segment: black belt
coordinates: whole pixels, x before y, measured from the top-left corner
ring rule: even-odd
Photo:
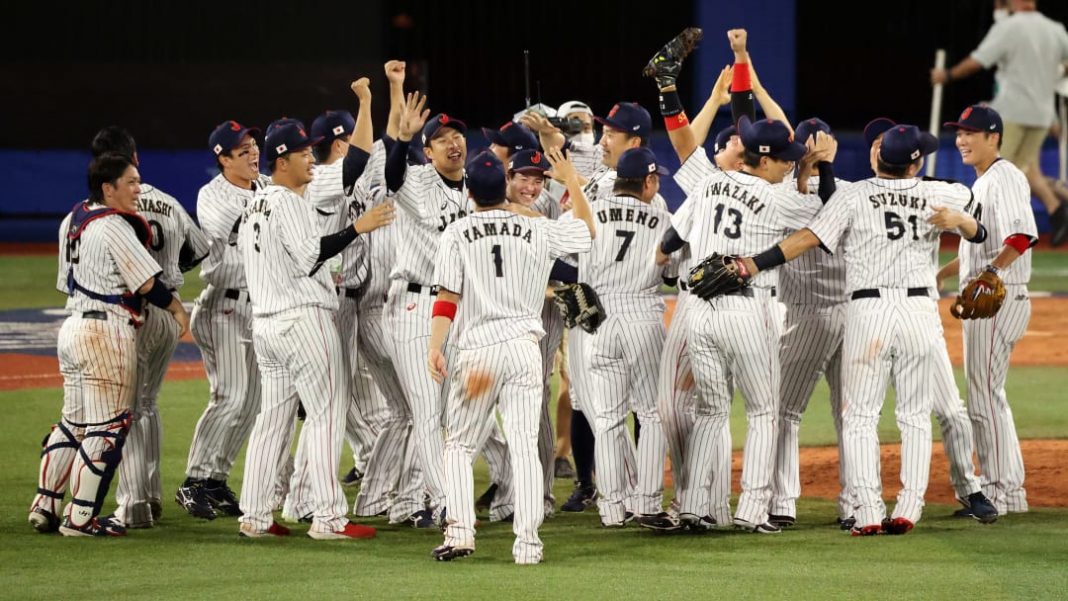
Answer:
[[[234,300],[239,300],[241,295],[241,291],[236,289],[225,289],[224,293],[224,297]],[[246,303],[251,299],[246,293]]]
[[[682,279],[680,279],[678,283],[678,286],[679,290],[684,291],[688,291],[689,287],[686,281]]]
[[[412,293],[419,294],[425,291],[432,296],[438,295],[439,286],[423,286],[419,284],[410,282],[407,285],[407,291]]]
[[[86,319],[103,320],[108,320],[108,314],[103,311],[82,311],[82,317]]]
[[[345,298],[354,299],[358,298],[361,289],[353,288],[337,288],[337,292],[338,294],[344,293]]]
[[[724,294],[724,296],[740,296],[752,298],[756,296],[753,288],[743,288],[736,291],[729,292]],[[773,297],[777,296],[776,288],[770,288],[770,296]]]
[[[854,291],[851,295],[851,299],[856,300],[866,298],[878,298],[882,296],[878,289],[861,289]],[[910,297],[931,296],[928,288],[925,287],[907,288],[907,296]]]

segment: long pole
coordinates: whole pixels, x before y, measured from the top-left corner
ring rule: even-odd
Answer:
[[[929,126],[929,132],[937,138],[939,137],[939,123],[941,115],[943,92],[943,84],[935,84],[933,87],[931,110]],[[938,152],[936,151],[927,160],[925,174],[930,177],[934,177]],[[941,70],[945,68],[945,60],[946,54],[944,49],[937,49],[935,59],[935,69]]]

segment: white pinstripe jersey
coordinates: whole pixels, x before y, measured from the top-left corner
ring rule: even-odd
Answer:
[[[74,278],[81,287],[102,295],[119,295],[129,292],[136,292],[145,282],[161,273],[162,269],[138,239],[133,227],[120,215],[110,215],[98,218],[87,224],[80,237],[73,243],[67,238],[71,217],[69,213],[60,225],[56,289],[67,294],[67,280],[69,268],[73,268]],[[118,305],[91,298],[76,290],[67,300],[66,309],[70,311],[106,311],[127,320],[131,317],[130,313]]]
[[[959,256],[960,260],[959,277],[962,285],[974,277],[1000,253],[1004,246],[1004,240],[1014,234],[1022,234],[1037,240],[1037,228],[1030,204],[1031,190],[1024,174],[1008,160],[998,158],[973,185],[972,189],[977,205],[977,217],[987,229],[988,235],[985,241],[979,244],[968,243],[965,239],[960,241]],[[1006,284],[1027,284],[1031,276],[1031,252],[1025,252],[999,275]]]
[[[531,335],[540,338],[545,335],[541,317],[546,285],[553,260],[569,254],[588,252],[592,238],[584,221],[522,217],[507,210],[477,211],[453,223],[444,232],[437,253],[433,282],[443,288],[461,295],[456,320],[458,327],[457,347],[466,351]]]
[[[257,191],[267,186],[270,182],[268,177],[261,174],[251,190],[247,190],[231,184],[221,173],[200,189],[197,204],[197,214],[203,231],[210,241],[211,247],[210,255],[201,263],[201,277],[207,283],[217,288],[246,289],[246,279],[241,258],[236,248],[238,222],[242,219],[243,212]]]
[[[625,314],[644,317],[663,313],[665,306],[659,291],[666,269],[669,276],[673,276],[674,266],[661,266],[655,264],[655,252],[664,233],[671,225],[671,214],[632,197],[616,196],[590,204],[598,234],[592,244],[591,252],[578,255],[579,280],[588,284],[595,290],[609,315]],[[569,213],[563,218],[572,219],[573,215]]]
[[[583,187],[583,191],[589,203],[614,197],[613,187],[618,176],[616,170],[603,164],[603,148],[598,145],[591,146],[577,143],[572,146],[572,160],[577,172],[588,180]],[[667,203],[658,193],[651,202],[652,207],[663,210],[667,210]]]
[[[338,302],[335,287],[328,270],[317,261],[320,250],[320,237],[313,211],[302,197],[284,186],[271,185],[259,193],[244,212],[238,239],[238,245],[245,267],[254,317],[267,317],[296,307],[317,306],[337,312]]]
[[[176,290],[184,284],[184,277],[178,266],[180,250],[184,243],[188,241],[196,257],[203,257],[210,252],[210,241],[175,198],[150,185],[142,183],[138,204],[138,211],[149,223],[152,233],[152,240],[148,251],[163,269],[160,279],[168,288]]]
[[[721,171],[717,165],[707,157],[705,149],[699,146],[680,166],[672,177],[676,183],[688,196],[694,193],[705,179]]]
[[[694,260],[698,261],[715,252],[726,255],[752,256],[759,253],[782,241],[784,229],[802,229],[820,209],[805,201],[796,191],[785,190],[749,173],[721,171],[704,179],[695,192],[689,196],[672,219],[672,225],[681,238],[689,242]],[[778,284],[778,269],[759,272],[751,281],[752,286],[769,288]]]
[[[933,212],[933,205],[970,212],[974,209],[971,191],[961,184],[915,179],[889,179],[876,177],[858,182],[832,197],[808,227],[828,249],[842,248],[846,263],[847,290],[851,292],[859,289],[927,287],[933,289],[935,285],[935,271],[932,257],[937,249],[940,231],[925,221]]]
[[[846,269],[845,260],[841,252],[828,253],[819,249],[804,253],[781,267],[778,295],[781,302],[791,305],[802,305],[816,307],[828,307],[847,300],[846,289]],[[810,204],[818,211],[824,206],[817,193],[819,182],[819,176],[811,176],[808,185],[809,193],[802,198],[803,202]],[[847,189],[851,183],[836,179],[836,193]],[[796,191],[796,180],[791,179],[779,185],[791,191]],[[787,228],[783,231],[784,237],[793,233],[797,229]]]
[[[432,164],[417,166],[407,166],[403,185],[392,195],[398,209],[396,223],[404,238],[405,252],[397,254],[391,278],[428,286],[433,277],[436,256],[440,237],[448,225],[466,216],[471,208],[465,186],[458,190],[448,187]]]

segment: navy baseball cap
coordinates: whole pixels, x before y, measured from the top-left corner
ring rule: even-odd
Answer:
[[[879,136],[883,134],[897,123],[887,117],[879,117],[869,122],[863,130],[863,134],[866,144],[870,147]]]
[[[952,129],[960,129],[968,131],[994,133],[1003,133],[1003,122],[998,112],[986,105],[977,104],[968,107],[964,110],[957,121],[944,123],[945,127]]]
[[[328,110],[319,116],[313,121],[310,132],[311,137],[320,137],[326,140],[332,141],[337,138],[350,136],[354,130],[355,126],[355,120],[350,112],[342,110]]]
[[[303,122],[297,119],[286,117],[284,116],[271,122],[270,122],[265,130],[265,135],[270,135],[275,130],[285,125],[294,124],[303,129],[305,128]]]
[[[656,157],[652,150],[646,147],[639,147],[626,150],[620,157],[617,163],[616,171],[619,178],[634,179],[640,179],[654,173],[663,176],[669,175],[668,170],[657,164]]]
[[[526,149],[515,153],[512,157],[508,165],[509,172],[517,172],[527,174],[531,174],[542,175],[551,168],[546,158],[541,152],[536,150]]]
[[[626,133],[648,139],[652,126],[651,117],[647,110],[637,103],[633,102],[621,102],[614,105],[606,117],[594,117],[595,121],[601,124]]]
[[[467,127],[465,123],[457,119],[453,119],[445,113],[441,113],[431,118],[425,125],[422,134],[423,146],[429,146],[430,142],[442,127],[449,127],[454,129],[462,134],[466,133]]]
[[[484,151],[474,157],[468,164],[466,168],[466,187],[477,204],[488,206],[500,203],[504,200],[506,192],[506,183],[504,167],[498,158],[492,152]]]
[[[909,164],[924,156],[937,150],[939,145],[938,139],[926,132],[922,132],[915,125],[898,124],[890,128],[884,135],[879,151],[880,158],[887,164],[900,166]]]
[[[261,131],[254,127],[246,127],[237,122],[232,120],[228,120],[217,126],[210,135],[208,143],[209,147],[216,156],[229,151],[238,146],[243,138],[247,135],[257,136]]]
[[[747,116],[743,116],[739,121],[738,125],[739,135],[746,150],[759,155],[786,161],[797,161],[808,151],[804,145],[793,141],[790,131],[785,124],[780,121],[771,119],[765,119],[752,123]]]
[[[508,121],[497,130],[483,127],[482,131],[484,135],[490,142],[509,149],[513,152],[524,150],[536,150],[538,147],[538,141],[534,134],[525,126],[512,121]]]
[[[277,127],[266,136],[265,145],[265,156],[268,163],[286,154],[304,149],[322,142],[322,138],[309,137],[303,127],[297,123],[288,123]]]
[[[832,133],[830,126],[825,122],[818,118],[810,118],[801,122],[795,129],[794,139],[798,142],[803,144],[807,142],[809,138],[813,136],[818,132],[822,132],[828,135]]]
[[[715,154],[717,154],[725,149],[731,137],[738,134],[736,126],[731,125],[721,131],[716,135],[713,149]]]

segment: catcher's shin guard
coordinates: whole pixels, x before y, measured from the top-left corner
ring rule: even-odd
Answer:
[[[82,527],[99,514],[111,482],[122,457],[122,449],[131,424],[130,412],[124,412],[113,419],[102,423],[85,425],[85,433],[72,474],[72,492],[71,507],[68,516],[73,527]]]
[[[49,434],[43,438],[37,492],[30,509],[40,508],[58,516],[57,505],[62,501],[69,476],[80,445],[79,439],[83,432],[81,428],[62,420],[53,426]]]

